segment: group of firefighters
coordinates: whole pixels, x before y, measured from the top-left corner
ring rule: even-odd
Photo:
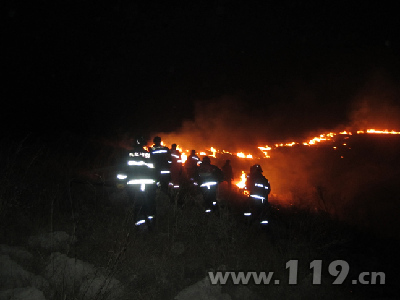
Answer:
[[[202,160],[197,156],[195,150],[192,150],[183,167],[182,158],[176,144],[172,144],[171,149],[162,145],[160,137],[156,136],[151,147],[147,147],[147,141],[142,137],[135,138],[133,149],[129,152],[127,161],[117,175],[118,185],[126,188],[130,200],[134,205],[135,225],[144,228],[153,228],[155,223],[156,209],[156,197],[157,189],[169,196],[171,200],[177,199],[181,186],[185,182],[201,191],[205,212],[210,213],[217,210],[217,194],[219,182],[227,181],[229,192],[231,188],[233,177],[232,167],[228,159],[221,169],[212,164],[209,156],[204,156]],[[257,164],[250,168],[250,172],[247,177],[247,188],[250,200],[245,213],[246,217],[257,216],[262,225],[268,222],[265,218],[265,213],[268,202],[268,196],[270,192],[270,185],[268,180],[263,176],[261,166]]]

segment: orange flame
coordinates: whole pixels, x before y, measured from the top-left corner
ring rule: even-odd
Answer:
[[[263,153],[265,156],[265,158],[270,158],[269,154],[268,156],[268,150],[269,152],[272,148],[267,145],[264,147],[261,146],[257,148],[260,149]]]
[[[367,133],[380,134],[400,134],[400,132],[399,132],[393,131],[395,130],[390,131],[386,129],[384,130],[368,129],[367,128]]]
[[[252,159],[253,157],[253,155],[251,154],[247,154],[247,155],[242,152],[240,152],[236,154],[239,158],[247,158]]]
[[[346,135],[352,135],[352,133],[351,132],[343,131],[341,132],[339,132],[339,134]]]
[[[212,153],[212,155],[211,156],[215,158],[216,156],[216,154],[217,150],[213,147],[211,147],[210,150]]]
[[[244,171],[242,171],[241,176],[241,180],[236,184],[240,189],[244,189],[246,185],[246,175]]]

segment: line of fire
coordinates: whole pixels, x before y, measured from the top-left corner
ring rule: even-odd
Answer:
[[[366,130],[349,131],[331,132],[323,133],[306,141],[299,142],[295,141],[282,143],[276,143],[272,145],[258,146],[258,151],[254,153],[250,153],[238,152],[234,153],[228,150],[223,149],[221,150],[211,146],[205,148],[197,152],[200,157],[209,156],[218,160],[225,159],[241,159],[246,160],[250,164],[255,163],[255,161],[262,159],[269,159],[273,158],[274,152],[283,147],[288,147],[293,148],[305,146],[308,147],[329,147],[338,152],[343,153],[338,150],[351,150],[350,142],[353,135],[400,135],[400,131],[384,129],[364,129]],[[243,189],[245,186],[246,174],[247,170],[235,171],[240,176],[236,176],[235,184],[239,189]],[[182,162],[184,164],[191,149],[187,149],[182,145],[177,145],[177,149],[182,153]],[[162,141],[162,145],[169,145],[173,141]],[[338,156],[343,159],[343,154]],[[264,163],[268,165],[268,160]]]

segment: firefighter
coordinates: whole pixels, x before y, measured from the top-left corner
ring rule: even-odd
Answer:
[[[170,180],[170,170],[172,161],[171,158],[171,153],[168,147],[161,145],[161,137],[155,136],[153,140],[154,145],[150,149],[150,155],[154,163],[157,175],[157,184],[160,188],[160,190],[167,194],[168,192],[168,187]]]
[[[176,149],[177,145],[172,143],[171,148],[171,162],[172,160],[170,171],[171,173],[170,191],[172,198],[176,195],[179,190],[180,185],[181,181],[182,171],[182,164],[181,153]]]
[[[200,160],[198,156],[196,155],[195,150],[191,150],[191,154],[188,156],[185,164],[186,168],[186,172],[189,180],[195,184],[196,184],[196,180],[198,176],[198,165],[200,162]]]
[[[225,164],[222,167],[222,171],[224,175],[224,182],[225,180],[228,184],[228,189],[230,192],[231,188],[231,182],[233,179],[233,174],[232,167],[230,163],[230,160],[226,160]]]
[[[260,165],[257,164],[250,167],[250,172],[247,178],[246,188],[249,192],[250,205],[249,206],[249,211],[245,213],[245,216],[251,216],[255,218],[259,219],[261,224],[268,224],[266,217],[268,206],[268,196],[271,191],[270,182],[262,175],[263,171]]]
[[[217,196],[218,185],[223,179],[223,175],[221,170],[216,166],[211,164],[210,158],[206,155],[203,160],[198,169],[198,183],[200,187],[203,198],[204,207],[207,213],[217,209],[216,203],[217,204],[216,200]]]
[[[155,167],[149,152],[145,148],[147,143],[143,137],[135,138],[135,143],[131,152],[129,152],[126,166],[122,172],[117,175],[119,182],[124,184],[127,190],[130,202],[134,204],[134,217],[135,225],[143,229],[154,227],[156,210],[156,178]]]

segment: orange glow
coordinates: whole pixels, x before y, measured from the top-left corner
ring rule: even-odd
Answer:
[[[268,146],[262,147],[257,147],[262,151],[268,151],[272,149],[272,148],[267,145]]]
[[[389,134],[400,135],[400,132],[392,130],[385,129],[381,130],[375,129],[367,129],[366,131],[362,130],[358,130],[357,133],[358,134],[366,134],[364,133],[371,134]]]
[[[367,128],[367,133],[382,134],[400,134],[400,132],[399,132],[393,131],[395,130],[390,131],[386,129],[384,130],[368,129]]]
[[[260,149],[263,153],[265,156],[265,158],[270,158],[270,156],[269,156],[267,151],[270,151],[272,148],[267,145],[264,147],[261,146],[257,148]]]
[[[282,143],[277,143],[272,146],[264,145],[266,146],[259,146],[258,148],[263,154],[263,158],[271,158],[271,152],[278,148],[283,147],[292,147],[296,145],[301,145],[310,147],[315,146],[329,142],[331,143],[336,142],[340,142],[341,145],[346,146],[349,144],[345,142],[341,142],[343,139],[348,139],[354,134],[350,131],[344,130],[345,131],[332,132],[328,132],[322,133],[315,137],[310,138],[305,141],[286,141]],[[246,159],[252,159],[259,158],[261,154],[239,152],[235,153],[229,151],[230,149],[223,150],[221,151],[213,147],[208,148],[203,148],[201,152],[199,150],[199,156],[204,156],[208,155],[214,158],[218,158],[218,155],[224,154],[235,155],[239,158]],[[354,131],[354,133],[361,134],[369,134],[400,135],[400,131],[391,130],[387,129],[375,129],[372,128],[368,129]],[[189,154],[189,150],[185,150],[182,146],[177,146],[177,150],[179,150],[182,154],[182,161],[185,162]],[[337,145],[332,145],[333,149],[337,150]],[[161,144],[164,145],[169,141],[162,141]],[[339,138],[336,137],[339,135],[346,135]]]
[[[329,134],[322,134],[318,137],[314,137],[314,138],[308,141],[308,144],[313,145],[317,143],[319,143],[323,141],[331,140],[331,136],[332,137],[336,134],[332,133],[327,133]]]
[[[241,176],[241,180],[236,184],[240,189],[244,189],[246,185],[246,175],[244,171],[242,171]]]
[[[292,142],[290,143],[285,144],[285,146],[291,147],[296,144],[299,144],[295,142]]]
[[[247,155],[242,152],[240,152],[236,154],[239,158],[247,158],[251,159],[253,158],[252,154],[247,154]]]
[[[215,158],[216,156],[216,154],[217,150],[213,147],[211,147],[210,150],[212,153],[212,155],[211,156]]]

